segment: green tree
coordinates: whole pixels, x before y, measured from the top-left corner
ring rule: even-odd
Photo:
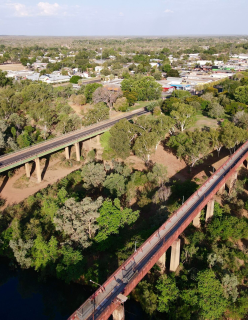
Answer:
[[[17,137],[17,142],[20,148],[24,148],[30,146],[32,144],[32,140],[30,136],[27,132],[24,131],[22,134]]]
[[[248,103],[248,85],[244,86],[241,86],[236,89],[234,95],[236,100],[247,105]]]
[[[104,183],[103,184],[104,187],[109,190],[111,194],[116,196],[119,198],[125,193],[126,189],[125,183],[126,181],[125,177],[120,174],[116,173],[111,173],[106,179]]]
[[[78,81],[82,78],[79,76],[72,76],[70,79],[70,83],[77,84],[78,84]]]
[[[200,313],[203,319],[215,320],[220,318],[226,310],[227,305],[227,301],[224,296],[224,290],[219,280],[215,276],[214,272],[211,270],[206,270],[198,273],[198,285],[199,303]]]
[[[181,133],[175,136],[171,137],[167,145],[170,147],[175,148],[177,152],[177,156],[181,159],[184,159],[186,163],[192,167],[198,162],[203,159],[208,155],[210,150],[209,133],[205,131],[200,131],[197,129],[192,132]]]
[[[95,104],[93,108],[94,109],[89,110],[86,114],[84,114],[83,124],[86,126],[96,123],[97,123],[104,120],[109,119],[109,108],[102,102]]]
[[[144,133],[136,139],[133,149],[136,155],[146,162],[150,160],[150,158],[151,154],[155,152],[156,146],[159,143],[160,139],[158,135],[156,133],[152,132],[146,132]]]
[[[7,76],[6,78],[7,72],[2,72],[4,71],[0,70],[0,87],[4,87],[8,85],[12,85],[12,81],[11,78],[7,78]]]
[[[42,269],[44,269],[48,264],[53,263],[57,260],[59,254],[58,249],[58,243],[56,239],[52,236],[50,240],[46,242],[41,235],[38,235],[34,242],[34,244],[32,248],[32,255],[33,259],[34,259],[32,264],[35,268],[35,270]]]
[[[156,288],[159,292],[158,297],[158,306],[157,308],[159,312],[166,312],[168,313],[170,309],[170,305],[176,301],[179,295],[179,290],[176,285],[175,278],[174,279],[169,277],[165,275],[163,275],[159,280],[157,283]]]
[[[84,94],[88,103],[92,101],[92,96],[94,92],[97,88],[102,87],[102,84],[97,83],[93,83],[91,84],[87,84],[85,87]]]
[[[83,166],[82,171],[82,177],[84,182],[83,186],[87,189],[98,188],[104,183],[106,177],[106,173],[103,164],[91,162],[92,163],[86,164],[88,165]]]
[[[186,104],[180,103],[174,103],[172,107],[173,109],[170,114],[170,116],[174,119],[175,119],[178,129],[179,129],[182,131],[183,131],[189,126],[193,123],[194,119],[195,112],[194,108]]]
[[[134,138],[134,134],[132,134],[133,130],[133,125],[129,123],[129,121],[125,119],[124,119],[122,120],[121,120],[113,126],[110,130],[110,135],[109,144],[110,148],[115,152],[116,156],[122,159],[126,159],[130,154],[131,146],[131,142],[132,142]]]
[[[132,209],[126,208],[122,209],[120,203],[120,199],[115,199],[113,204],[111,200],[105,200],[100,210],[100,216],[97,221],[99,228],[98,234],[95,238],[96,242],[100,242],[107,239],[109,235],[114,234],[118,234],[120,228],[123,228],[126,224],[130,225],[138,219],[139,215],[139,211],[132,211]]]
[[[85,248],[91,245],[91,241],[99,227],[96,222],[99,215],[99,209],[102,204],[104,198],[100,197],[95,201],[88,197],[86,197],[80,202],[76,202],[73,198],[66,200],[65,204],[62,208],[58,210],[53,220],[57,230],[63,232],[70,240],[75,242]]]

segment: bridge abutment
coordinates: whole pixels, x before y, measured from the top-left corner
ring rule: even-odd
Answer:
[[[78,141],[76,144],[75,142],[76,156],[76,160],[79,161],[80,161],[80,146]]]
[[[214,205],[215,201],[216,200],[212,199],[208,202],[207,207],[206,217],[206,221],[207,223],[208,219],[212,217],[214,213]]]
[[[162,275],[165,271],[166,269],[166,251],[159,259],[156,264],[158,265],[161,271],[160,271]]]
[[[170,267],[170,271],[175,272],[179,265],[180,261],[180,245],[181,241],[182,240],[178,239],[174,241],[171,247],[171,254]]]
[[[31,174],[30,165],[27,161],[27,163],[25,163],[25,169],[27,178],[30,178]]]
[[[36,171],[38,183],[40,183],[42,181],[41,177],[41,173],[40,160],[41,159],[37,158],[35,160],[36,167]]]
[[[69,160],[70,158],[70,152],[69,147],[65,147],[65,154],[66,160]]]
[[[113,315],[113,320],[124,320],[125,318],[125,311],[124,306],[122,303],[118,308],[114,310]]]

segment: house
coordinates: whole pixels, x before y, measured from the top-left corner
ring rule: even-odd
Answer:
[[[100,66],[96,66],[95,69],[96,72],[99,73],[101,73],[99,72],[105,68],[101,66]]]

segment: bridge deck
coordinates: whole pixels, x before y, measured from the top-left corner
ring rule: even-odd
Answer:
[[[118,294],[123,293],[126,297],[153,266],[162,255],[186,228],[220,188],[231,176],[248,156],[248,141],[241,148],[237,150],[235,154],[230,157],[225,164],[216,171],[184,204],[125,262],[103,285],[104,290],[99,288],[68,320],[93,320],[93,314],[95,319],[100,320],[107,320],[120,303],[117,298]]]
[[[77,142],[83,141],[102,133],[106,131],[116,123],[122,119],[128,119],[148,113],[148,112],[143,109],[139,109],[121,116],[114,119],[104,121],[82,129],[65,134],[61,136],[38,144],[18,151],[10,153],[0,157],[0,173],[23,164],[36,158],[41,157],[71,145]]]

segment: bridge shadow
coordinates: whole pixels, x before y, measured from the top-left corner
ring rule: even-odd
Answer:
[[[224,162],[225,164],[224,158],[226,158],[230,156],[230,154],[228,150],[224,149],[222,150],[221,151],[219,156],[217,151],[213,151],[204,161],[203,159],[203,163],[197,164],[192,168],[191,168],[187,165],[186,167],[181,170],[177,172],[171,177],[171,181],[175,180],[179,180],[183,181],[187,180],[191,180],[195,177],[201,173],[202,173],[202,178],[205,180],[211,176]],[[167,148],[164,149],[168,152]]]
[[[3,181],[0,187],[0,194],[2,192],[7,183],[9,179],[8,175],[6,174],[4,177]]]
[[[41,176],[41,177],[43,181],[46,172],[48,168],[50,161],[50,156],[47,156],[46,159],[45,165],[42,171]]]

